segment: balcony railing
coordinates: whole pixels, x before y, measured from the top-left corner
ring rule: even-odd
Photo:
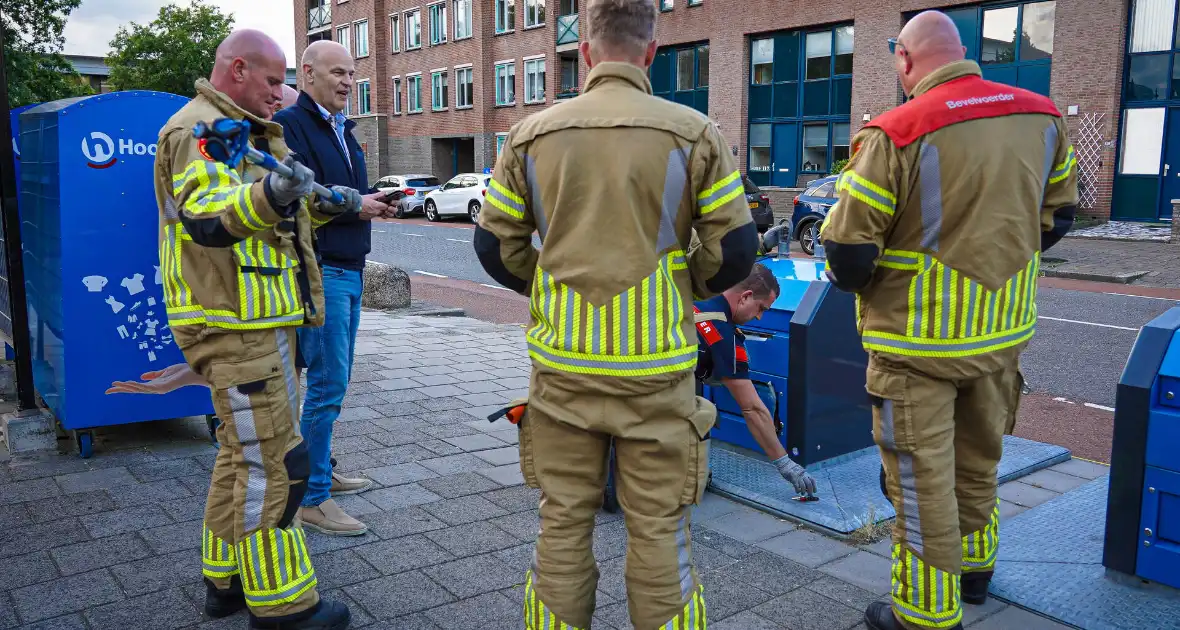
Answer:
[[[563,45],[579,42],[579,34],[578,13],[558,16],[557,20],[556,39],[556,45]]]
[[[308,31],[311,32],[320,29],[330,27],[332,23],[331,10],[331,4],[330,1],[318,6],[310,7],[308,11]]]

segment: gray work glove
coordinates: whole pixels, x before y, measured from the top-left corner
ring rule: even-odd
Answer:
[[[784,479],[791,483],[797,493],[812,495],[816,492],[816,484],[814,478],[809,475],[804,468],[793,461],[788,456],[785,456],[772,462],[776,467]]]
[[[271,172],[267,175],[266,184],[269,199],[277,208],[285,208],[310,194],[314,181],[314,173],[310,168],[295,160],[293,156],[289,155],[281,163],[294,171],[291,178],[285,177],[276,172]]]
[[[360,212],[362,207],[363,201],[361,194],[355,189],[343,186],[334,186],[330,189],[343,197],[343,203],[338,205],[332,203],[330,199],[323,197],[319,197],[317,205],[317,210],[321,213],[334,216],[349,213],[355,214]]]
[[[769,252],[778,246],[782,241],[782,233],[786,225],[780,224],[769,229],[762,237],[762,248],[764,252]]]

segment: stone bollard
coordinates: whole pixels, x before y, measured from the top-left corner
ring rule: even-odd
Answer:
[[[1180,247],[1180,198],[1171,200],[1173,211],[1171,225],[1171,236],[1169,242]]]
[[[386,264],[367,260],[363,278],[362,307],[384,310],[407,308],[411,305],[411,296],[410,279],[407,273],[399,268]]]
[[[57,446],[57,437],[54,418],[47,412],[39,408],[0,415],[0,423],[3,427],[5,443],[10,453],[19,453],[54,450]]]

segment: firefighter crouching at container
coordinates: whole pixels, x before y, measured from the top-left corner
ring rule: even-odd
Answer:
[[[269,120],[285,77],[285,53],[272,39],[257,31],[237,31],[220,44],[210,79],[196,82],[197,96],[169,120],[159,134],[154,184],[161,215],[161,271],[168,319],[176,341],[191,368],[211,384],[215,409],[222,422],[216,432],[220,446],[207,501],[202,539],[203,574],[207,588],[205,611],[211,617],[224,617],[248,606],[252,628],[343,630],[349,624],[349,611],[343,603],[321,601],[303,529],[293,522],[309,473],[308,455],[299,433],[299,394],[293,359],[296,326],[323,324],[323,301],[320,271],[313,258],[312,228],[344,213],[358,211],[361,197],[354,189],[336,188],[346,197],[344,206],[307,202],[312,182],[311,171],[288,156],[282,128]],[[290,180],[243,162],[235,169],[212,159],[205,143],[193,138],[193,125],[225,117],[249,122],[251,146],[272,153],[296,172]]]
[[[1022,387],[1017,358],[1033,335],[1037,317],[1036,290],[1041,253],[1057,242],[1072,224],[1077,198],[1074,152],[1062,117],[1047,97],[982,79],[977,64],[967,61],[955,25],[945,14],[931,11],[915,16],[889,44],[902,85],[912,100],[869,123],[854,139],[853,157],[837,181],[839,199],[820,234],[835,285],[858,294],[859,327],[869,358],[867,389],[873,402],[874,434],[886,468],[889,494],[897,513],[893,531],[892,604],[872,603],[865,614],[869,628],[962,628],[961,602],[984,603],[1000,540],[996,477],[1004,432],[1016,412]]]
[[[714,422],[714,405],[694,395],[693,371],[697,352],[692,313],[692,295],[713,296],[747,277],[753,264],[758,234],[746,204],[741,177],[715,124],[693,110],[653,96],[646,71],[655,55],[653,0],[591,0],[586,8],[589,30],[580,50],[591,69],[583,95],[521,121],[511,129],[494,171],[473,243],[482,265],[499,283],[531,298],[531,326],[526,335],[533,364],[528,413],[520,426],[521,469],[527,485],[542,489],[540,535],[523,597],[525,628],[589,628],[599,573],[592,552],[592,531],[606,481],[607,452],[613,437],[617,456],[618,494],[628,529],[626,576],[631,621],[636,628],[705,628],[705,609],[701,586],[692,564],[689,510],[703,495],[708,473],[707,434]],[[685,255],[694,226],[702,245],[690,256]],[[535,229],[544,243],[540,253],[531,244]]]

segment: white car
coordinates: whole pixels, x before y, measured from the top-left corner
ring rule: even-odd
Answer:
[[[437,189],[428,192],[425,197],[424,211],[428,221],[437,222],[443,217],[462,215],[468,216],[472,222],[476,223],[492,176],[488,174],[474,173],[463,173],[456,176]]]

